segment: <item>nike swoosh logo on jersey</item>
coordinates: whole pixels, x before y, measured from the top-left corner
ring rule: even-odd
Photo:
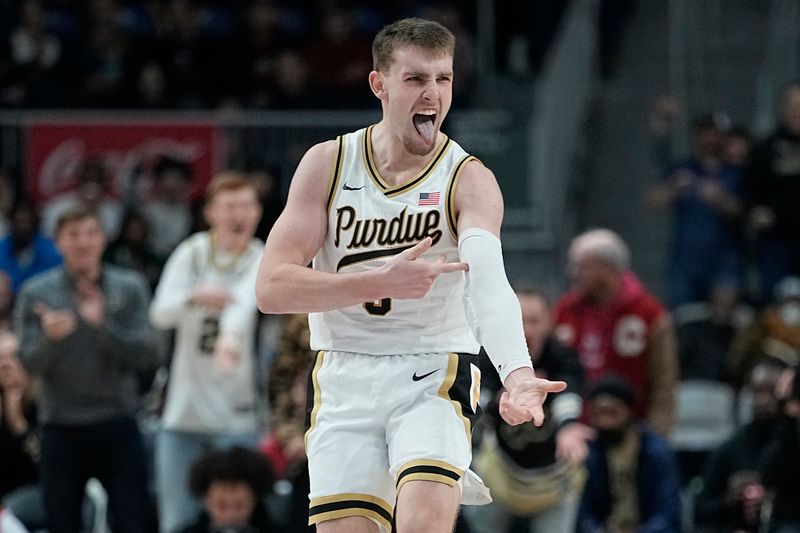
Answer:
[[[343,190],[348,191],[355,191],[363,189],[366,186],[355,187],[351,187],[345,182],[344,187],[343,185]]]
[[[431,375],[439,370],[440,369],[436,369],[432,371],[422,375],[417,376],[416,372],[413,374],[412,379],[414,381],[418,381],[423,379]]]

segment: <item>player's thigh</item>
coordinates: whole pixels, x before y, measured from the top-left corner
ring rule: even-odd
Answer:
[[[317,524],[316,529],[317,533],[379,533],[379,526],[374,522],[368,518],[357,516],[351,516],[322,522]]]
[[[454,525],[461,497],[461,493],[459,487],[432,481],[419,480],[406,482],[399,490],[395,513],[397,533],[450,533]]]

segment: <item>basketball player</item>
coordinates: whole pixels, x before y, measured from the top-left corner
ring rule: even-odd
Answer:
[[[155,460],[161,532],[171,533],[195,519],[200,508],[189,492],[187,482],[191,464],[207,449],[234,445],[255,446],[257,439],[256,382],[253,350],[257,312],[253,289],[263,242],[253,237],[261,214],[261,207],[254,187],[245,177],[235,173],[222,173],[208,185],[205,215],[211,230],[192,235],[178,246],[167,262],[150,309],[151,322],[157,327],[177,330],[161,430],[157,438]]]
[[[542,403],[547,393],[562,390],[566,384],[535,377],[524,338],[519,304],[505,277],[499,237],[503,210],[502,196],[492,173],[439,130],[452,98],[454,37],[437,22],[407,18],[383,28],[373,43],[374,68],[368,82],[382,106],[383,118],[378,124],[312,147],[298,165],[285,210],[269,235],[259,271],[256,291],[260,309],[267,313],[310,313],[311,347],[319,351],[313,370],[307,444],[311,482],[310,522],[322,533],[388,531],[394,516],[399,533],[450,533],[460,503],[488,503],[488,494],[477,476],[467,470],[471,460],[470,437],[472,421],[478,416],[479,374],[476,355],[483,344],[507,388],[500,411],[509,423],[543,422]]]

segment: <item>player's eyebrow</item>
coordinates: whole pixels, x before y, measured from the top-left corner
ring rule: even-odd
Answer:
[[[429,76],[429,72],[417,71],[411,71],[405,73],[405,77],[414,77],[425,78]],[[444,71],[436,74],[436,77],[453,77],[453,71]]]

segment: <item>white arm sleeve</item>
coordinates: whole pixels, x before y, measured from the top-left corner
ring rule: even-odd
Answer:
[[[466,285],[465,304],[468,321],[479,342],[484,348],[503,382],[512,371],[524,367],[533,368],[524,335],[520,304],[507,279],[504,267],[500,240],[490,232],[478,227],[471,227],[462,232],[459,237],[459,252],[461,261],[469,264],[469,270],[466,274]]]

